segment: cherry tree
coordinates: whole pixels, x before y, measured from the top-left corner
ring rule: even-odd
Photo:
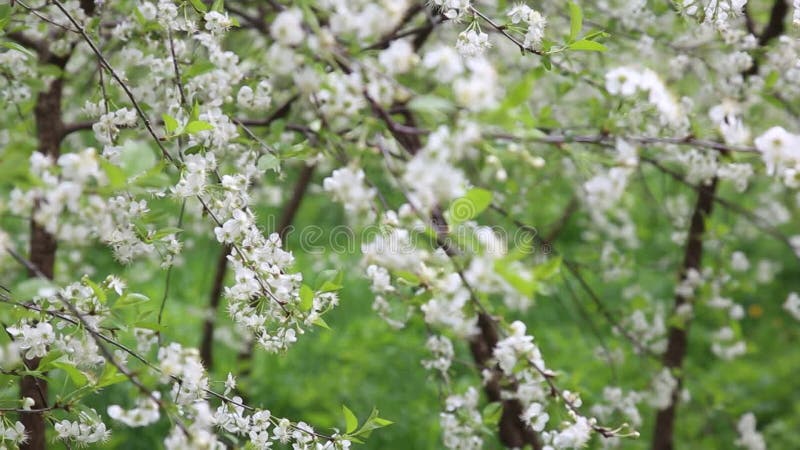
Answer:
[[[213,351],[221,315],[229,318],[242,362],[262,351],[279,357],[329,326],[325,316],[349,298],[347,281],[360,276],[370,282],[372,310],[386,322],[385,333],[408,333],[410,323],[424,323],[427,356],[420,361],[441,393],[440,442],[448,449],[512,448],[547,449],[642,446],[660,450],[674,449],[682,413],[694,400],[692,376],[703,377],[691,358],[712,358],[720,367],[753,351],[749,330],[769,324],[747,320],[765,315],[781,323],[800,320],[798,288],[800,153],[797,100],[800,96],[800,4],[779,0],[505,2],[496,0],[141,1],[16,0],[0,7],[0,118],[0,317],[7,338],[0,342],[0,448],[44,449],[52,445],[102,447],[118,429],[161,430],[164,449],[247,448],[344,449],[367,442],[373,431],[393,424],[375,410],[363,421],[343,405],[342,428],[331,429],[254,402],[238,381],[250,377],[248,366],[220,368]],[[525,322],[557,294],[567,292],[593,331],[596,359],[644,374],[647,383],[620,377],[583,380],[553,363],[543,344],[549,331]],[[301,205],[308,193],[325,196],[332,210],[343,210],[344,224],[358,239],[358,266],[349,252],[328,254],[317,267],[300,267],[294,257],[310,249],[286,244]],[[196,335],[181,334],[163,324],[176,309],[170,277],[184,270],[194,244],[212,240],[220,257],[207,263],[208,311]],[[754,411],[725,404],[734,447],[758,450],[768,445]],[[783,292],[779,305],[763,307],[746,299],[765,287]],[[262,205],[275,203],[275,193],[285,200],[277,217],[261,215]],[[143,283],[163,279],[163,296],[142,294]],[[109,399],[109,388],[128,396]],[[228,376],[214,381],[212,368]]]

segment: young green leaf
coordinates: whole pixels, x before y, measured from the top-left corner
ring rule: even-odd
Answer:
[[[162,114],[162,118],[164,122],[165,129],[168,134],[172,134],[178,128],[179,124],[177,120],[171,116],[167,114]]]
[[[465,196],[455,200],[450,206],[449,211],[449,219],[452,224],[462,223],[472,219],[481,213],[491,204],[492,198],[492,192],[481,188],[472,188],[467,192]]]
[[[572,42],[578,37],[580,33],[582,28],[583,14],[580,6],[573,2],[568,3],[569,8],[570,20],[570,28],[569,41]]]
[[[183,132],[187,134],[191,134],[214,129],[213,125],[205,121],[195,120],[196,121],[189,122],[184,129]]]
[[[189,0],[191,4],[197,12],[202,13],[206,13],[208,10],[208,8],[202,0]]]
[[[583,51],[592,51],[605,52],[607,49],[607,47],[600,43],[584,39],[572,43],[568,45],[568,48],[572,50]]]
[[[301,310],[306,311],[311,310],[313,306],[313,302],[314,292],[308,285],[302,283],[300,290],[300,306]]]
[[[114,309],[119,309],[128,307],[136,305],[150,301],[150,298],[142,294],[136,293],[126,293],[116,301],[113,306]]]
[[[280,161],[277,157],[272,154],[267,153],[260,157],[257,163],[257,168],[262,171],[272,170],[276,172],[280,172]]]
[[[110,186],[112,189],[116,189],[124,187],[127,181],[127,177],[123,169],[116,165],[108,161],[103,158],[99,158],[99,163],[106,175]]]
[[[344,405],[342,405],[342,409],[346,424],[346,428],[345,433],[349,434],[353,432],[357,429],[358,425],[358,419],[351,410]]]

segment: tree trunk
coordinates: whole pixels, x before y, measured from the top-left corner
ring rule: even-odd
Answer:
[[[680,281],[684,280],[691,269],[699,270],[703,251],[703,239],[705,231],[705,220],[711,213],[718,181],[715,176],[710,185],[700,187],[695,208],[691,221],[680,277]],[[652,450],[672,450],[674,446],[674,425],[677,405],[683,381],[683,374],[674,374],[678,383],[672,394],[670,406],[657,412],[652,445]],[[687,352],[688,334],[688,322],[681,327],[670,326],[668,334],[668,345],[663,357],[663,366],[672,371],[681,369]],[[673,312],[683,305],[691,301],[680,294],[676,294]]]
[[[51,84],[48,90],[40,93],[34,111],[39,147],[39,151],[54,160],[59,157],[59,148],[62,137],[63,123],[61,117],[61,102],[63,83],[62,78],[56,78]],[[57,244],[55,238],[31,218],[30,229],[29,261],[43,274],[49,278],[53,278]],[[29,439],[19,447],[23,450],[42,450],[46,449],[45,428],[45,421],[42,413],[21,413],[21,419]],[[34,401],[33,409],[47,408],[47,395],[48,387],[46,381],[32,376],[23,376],[20,381],[20,397],[31,397]],[[24,359],[25,366],[30,370],[36,370],[39,364],[39,358]],[[57,59],[56,63],[63,69],[66,64],[66,59]],[[37,277],[37,273],[29,270],[28,277]]]

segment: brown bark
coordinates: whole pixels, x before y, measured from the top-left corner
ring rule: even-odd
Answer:
[[[652,444],[652,450],[672,450],[674,446],[674,429],[677,405],[681,388],[683,383],[683,375],[678,373],[682,367],[687,352],[688,342],[688,330],[689,322],[681,326],[671,325],[668,332],[668,344],[662,360],[664,367],[672,371],[678,382],[676,389],[672,392],[672,400],[669,407],[657,412]],[[705,221],[712,211],[718,181],[715,176],[710,184],[701,186],[698,191],[698,195],[689,230],[680,277],[681,282],[685,279],[690,269],[699,270],[703,252],[703,241],[705,230]],[[676,293],[674,306],[675,310],[692,300]]]

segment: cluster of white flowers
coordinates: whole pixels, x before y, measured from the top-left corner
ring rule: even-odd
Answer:
[[[498,342],[493,352],[494,359],[496,359],[501,370],[508,376],[513,376],[518,364],[529,365],[534,365],[544,372],[546,369],[540,350],[533,342],[533,337],[526,334],[526,328],[525,324],[519,321],[515,321],[510,325],[511,334],[506,338]]]
[[[800,188],[800,136],[790,133],[781,127],[772,127],[756,138],[754,141],[756,147],[761,153],[762,158],[766,167],[768,175],[775,175],[781,177],[786,185],[792,188]]]
[[[104,145],[112,145],[119,133],[121,127],[131,127],[135,126],[138,119],[136,111],[131,108],[124,108],[104,114],[92,125],[96,140]]]
[[[351,167],[344,167],[333,171],[332,174],[323,181],[323,187],[325,191],[329,192],[334,199],[342,204],[350,217],[356,218],[360,217],[367,222],[374,220],[375,215],[373,202],[377,192],[376,189],[367,186],[365,174],[362,169],[355,169]]]
[[[462,171],[449,162],[445,153],[439,151],[429,143],[406,164],[402,180],[405,186],[409,187],[409,199],[414,207],[421,212],[426,212],[438,205],[445,205],[466,193],[467,181]]]
[[[332,40],[336,37],[327,34],[332,33],[341,38],[349,38],[354,37],[359,44],[365,44],[372,38],[389,33],[402,17],[412,4],[412,0],[384,0],[380,1],[366,0],[349,0],[347,1],[340,1],[320,2],[322,7],[328,9],[331,13],[329,30],[325,30],[320,37],[320,40]]]
[[[13,49],[5,52],[0,52],[0,66],[7,68],[7,75],[0,79],[0,97],[9,104],[14,104],[29,100],[31,96],[31,88],[24,81],[32,76],[35,72],[35,67],[29,63],[35,60],[28,54],[18,50]]]
[[[47,322],[39,322],[32,326],[24,322],[16,326],[7,327],[6,330],[15,340],[20,350],[24,351],[24,357],[28,359],[44,357],[48,351],[48,346],[54,342],[56,337],[52,325]]]
[[[746,449],[747,450],[766,450],[767,446],[763,437],[756,429],[756,416],[752,413],[747,413],[741,416],[737,424],[737,430],[739,434],[739,438],[735,441],[735,445]]]
[[[542,432],[545,428],[550,418],[549,414],[545,410],[543,405],[537,402],[533,402],[528,406],[520,416],[520,419],[524,422],[531,425],[530,426],[535,432]]]
[[[5,447],[7,444],[14,448],[27,441],[28,437],[24,425],[18,421],[12,423],[4,418],[0,420],[0,446]]]
[[[471,28],[460,33],[456,42],[456,48],[461,55],[466,58],[473,57],[480,55],[492,46],[488,34],[478,29]]]
[[[656,308],[653,312],[652,318],[649,322],[644,311],[640,309],[635,310],[627,320],[622,323],[625,328],[633,336],[639,344],[634,350],[637,352],[641,351],[640,346],[657,353],[663,352],[666,348],[667,343],[666,336],[666,327],[664,315],[661,308]]]
[[[678,129],[683,128],[686,124],[686,117],[681,106],[674,98],[656,72],[649,69],[637,69],[629,67],[619,67],[608,72],[605,77],[605,82],[606,89],[610,94],[625,97],[631,97],[640,91],[648,93],[648,100],[658,111],[663,124]]]
[[[422,66],[427,69],[433,70],[436,78],[444,83],[450,82],[465,71],[464,63],[455,49],[449,46],[442,46],[441,45],[428,50],[425,54],[422,60]]]
[[[733,331],[730,327],[723,327],[712,335],[712,345],[711,350],[716,356],[724,360],[731,360],[746,353],[747,349],[746,344],[743,340],[735,340],[735,335]]]
[[[411,43],[408,40],[402,39],[391,43],[388,48],[380,53],[378,57],[378,61],[388,74],[397,74],[406,73],[413,69],[420,61],[420,56],[415,52]]]
[[[316,434],[313,427],[304,422],[292,423],[289,419],[272,416],[271,411],[246,407],[239,396],[222,401],[220,406],[213,410],[210,404],[204,401],[198,401],[186,406],[184,412],[185,417],[192,420],[186,432],[177,426],[173,428],[169,436],[164,441],[165,447],[170,450],[187,450],[199,448],[222,450],[228,447],[218,438],[215,428],[234,436],[241,436],[247,440],[247,445],[254,448],[265,449],[271,448],[276,443],[284,445],[291,444],[291,448],[298,450],[347,450],[351,445],[350,441],[337,435],[333,436],[333,440],[324,440]],[[226,386],[226,393],[230,388],[230,376]]]
[[[199,357],[199,352],[193,348],[185,348],[177,343],[172,343],[158,349],[158,364],[162,377],[162,382],[166,383],[173,382],[171,398],[178,404],[187,405],[206,398],[208,387],[208,378]]]
[[[441,9],[443,13],[448,19],[457,20],[461,18],[468,13],[471,6],[471,0],[432,0],[432,3]]]
[[[747,0],[687,0],[682,2],[683,12],[689,16],[701,18],[703,22],[712,24],[719,29],[723,30],[727,28],[731,19],[741,16]]]
[[[443,441],[446,448],[453,450],[478,450],[483,448],[483,440],[480,435],[483,422],[478,406],[479,394],[475,387],[471,387],[462,395],[451,395],[446,399],[445,412],[440,413],[440,425],[442,429]]]
[[[675,289],[675,294],[685,299],[690,299],[694,298],[696,290],[704,283],[704,274],[694,268],[690,268],[684,275],[682,279]]]
[[[606,172],[602,172],[587,181],[583,185],[587,205],[591,205],[591,209],[601,213],[613,207],[618,202],[625,192],[629,177],[632,173],[632,169],[625,167],[613,167]]]
[[[186,95],[200,103],[207,109],[205,113],[211,112],[213,107],[219,107],[225,102],[231,100],[234,87],[240,84],[245,76],[245,72],[237,54],[231,51],[224,50],[221,41],[223,34],[198,33],[193,36],[194,40],[201,44],[208,54],[208,62],[214,67],[210,70],[193,77],[186,82],[184,86]],[[180,98],[172,96],[163,99],[153,99],[160,104],[166,100],[165,110],[170,111],[181,112],[180,103]],[[213,131],[204,133],[225,133],[228,129],[215,127]],[[199,118],[215,125],[217,121],[201,117]],[[192,47],[185,46],[184,52],[188,53]],[[169,64],[164,68],[169,70]]]
[[[606,403],[597,403],[591,408],[592,414],[603,420],[610,420],[615,412],[619,412],[635,427],[641,426],[642,420],[637,404],[643,400],[643,395],[635,391],[631,391],[626,394],[621,387],[607,386],[603,388],[603,401]]]
[[[323,89],[314,95],[315,102],[319,103],[321,112],[331,121],[333,126],[340,126],[347,122],[349,118],[355,116],[359,110],[367,105],[363,92],[365,88],[362,73],[354,72],[345,75],[338,72],[332,72],[326,76]]]
[[[80,152],[62,154],[55,163],[45,155],[34,151],[30,158],[32,174],[43,182],[25,191],[17,188],[12,191],[9,209],[17,214],[27,215],[33,210],[33,219],[42,227],[61,241],[82,245],[94,237],[113,248],[118,261],[129,262],[139,256],[158,256],[168,263],[179,253],[181,248],[173,233],[157,234],[155,227],[136,224],[150,211],[146,201],[127,195],[105,197],[97,192],[96,186],[109,187],[110,181],[102,167],[106,162],[91,147]],[[160,255],[156,253],[156,249],[161,250]]]
[[[127,410],[118,405],[110,405],[107,409],[107,413],[110,418],[125,424],[130,427],[143,427],[154,423],[158,421],[160,417],[158,404],[153,398],[147,397],[141,397],[137,399],[135,407]],[[160,398],[160,392],[155,391],[152,395],[156,398]]]
[[[678,387],[678,381],[672,374],[668,368],[664,368],[652,379],[651,391],[648,399],[651,406],[659,410],[665,409],[672,405],[673,401],[673,396]]]
[[[454,348],[451,340],[444,336],[437,336],[435,335],[428,338],[426,343],[426,347],[433,355],[432,359],[423,360],[422,364],[426,369],[439,371],[445,379],[454,358]]]
[[[419,271],[422,263],[427,257],[427,252],[417,248],[408,229],[391,227],[387,232],[378,233],[372,241],[362,244],[361,252],[366,263],[384,267],[390,270],[404,270],[414,273]]]
[[[213,34],[221,34],[227,31],[233,25],[233,21],[229,17],[227,13],[221,13],[217,11],[209,11],[204,15],[205,25],[205,29]]]
[[[267,109],[271,104],[272,99],[271,95],[272,91],[272,86],[268,80],[261,80],[257,85],[255,91],[249,86],[245,85],[240,88],[237,95],[237,104],[242,108],[261,111]]]
[[[453,90],[456,102],[461,106],[473,111],[487,110],[496,106],[498,102],[499,90],[498,86],[499,78],[495,69],[489,61],[482,57],[475,57],[467,60],[466,65],[468,72],[465,76],[458,79],[453,83]]]
[[[540,12],[535,10],[524,4],[517,4],[507,13],[512,23],[517,24],[523,22],[528,25],[524,38],[524,44],[526,48],[535,49],[539,48],[544,37],[545,28],[547,23],[546,19]]]
[[[783,309],[787,311],[794,319],[800,321],[800,295],[794,292],[791,292],[783,304]]]
[[[727,144],[732,145],[744,145],[750,140],[750,131],[743,122],[742,114],[740,105],[736,102],[732,101],[723,101],[722,103],[713,107],[709,111],[709,116],[712,121],[719,129],[720,133]]]
[[[296,46],[303,42],[305,38],[305,31],[303,27],[303,20],[302,13],[299,9],[291,8],[280,12],[273,21],[270,27],[270,33],[277,43],[287,46]]]
[[[111,436],[111,432],[100,418],[96,411],[92,409],[91,413],[87,412],[82,412],[79,416],[77,421],[62,420],[55,423],[54,428],[57,434],[58,439],[73,442],[79,446],[83,446],[106,442]]]
[[[424,314],[425,322],[435,326],[441,326],[450,330],[458,336],[463,337],[473,336],[477,331],[477,317],[472,314],[468,314],[465,308],[471,299],[469,290],[457,273],[450,273],[431,281],[433,297],[419,308]]]
[[[568,422],[568,425],[562,430],[542,433],[543,441],[550,444],[542,448],[545,450],[572,449],[579,449],[584,447],[589,441],[592,435],[594,425],[596,421],[592,418],[587,418],[576,414],[570,411],[573,422]]]

